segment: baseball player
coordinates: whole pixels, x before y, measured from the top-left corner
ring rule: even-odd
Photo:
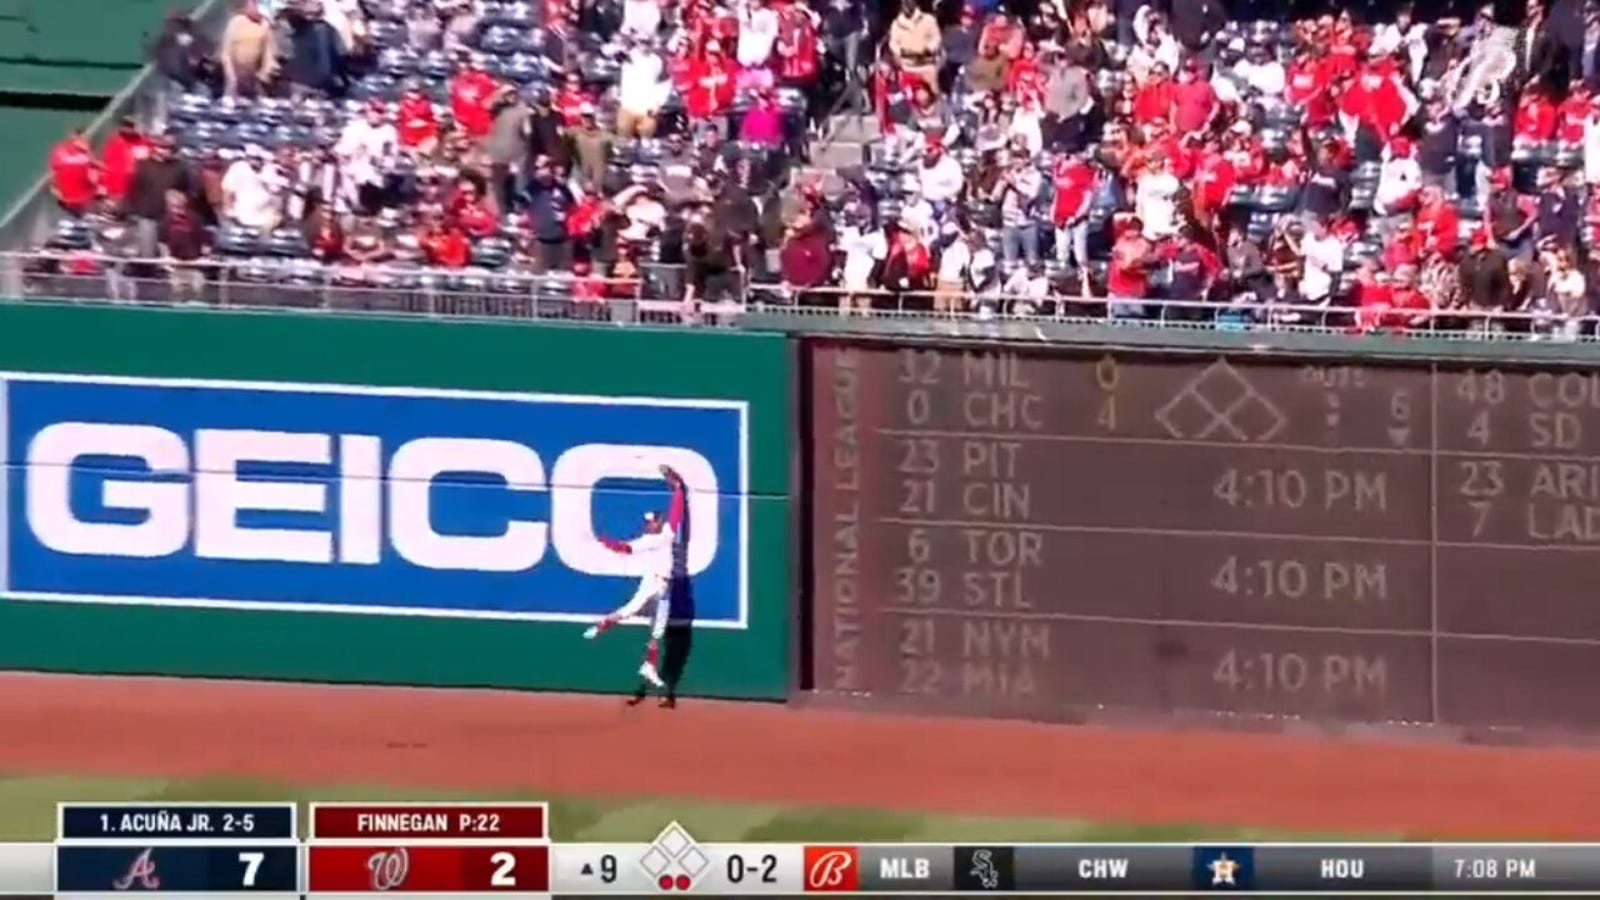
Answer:
[[[640,582],[632,598],[584,632],[585,639],[593,639],[619,622],[640,613],[648,606],[653,605],[650,635],[645,650],[645,659],[638,671],[647,684],[661,689],[665,683],[658,671],[659,645],[669,621],[672,580],[686,574],[686,559],[680,543],[687,499],[684,481],[671,467],[663,465],[660,470],[671,490],[671,498],[665,519],[654,511],[646,514],[643,534],[627,542],[602,537],[606,546],[615,552],[637,558],[640,564]],[[642,701],[647,686],[642,684],[631,703]],[[670,693],[665,705],[672,705]]]

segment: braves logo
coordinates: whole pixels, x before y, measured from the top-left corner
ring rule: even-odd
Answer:
[[[370,884],[374,891],[382,892],[401,887],[405,882],[409,874],[409,853],[404,847],[374,852],[366,862],[370,875]]]
[[[153,858],[153,848],[147,848],[137,855],[124,875],[112,882],[113,889],[120,891],[136,889],[149,890],[159,890],[162,881],[157,874],[157,868]]]
[[[806,889],[823,891],[844,889],[853,878],[856,859],[852,852],[842,849],[831,849],[813,856],[807,871],[805,885]]]

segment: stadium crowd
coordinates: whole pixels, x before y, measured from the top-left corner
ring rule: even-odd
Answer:
[[[1580,0],[1510,0],[1481,9],[1318,11],[1299,1],[1238,0],[1232,17],[1219,0],[981,0],[929,9],[908,0],[896,11],[844,0],[244,0],[215,44],[181,14],[169,18],[152,51],[172,97],[154,130],[129,121],[96,152],[81,133],[57,146],[50,161],[53,190],[67,216],[52,242],[74,272],[105,271],[114,297],[158,266],[181,296],[201,297],[216,276],[362,287],[375,304],[430,277],[472,292],[526,292],[526,275],[561,273],[564,296],[599,305],[612,298],[756,299],[840,308],[1323,324],[1367,331],[1419,327],[1527,331],[1566,338],[1593,331],[1600,277],[1600,14]],[[827,112],[843,107],[871,119],[859,166],[805,168]]]

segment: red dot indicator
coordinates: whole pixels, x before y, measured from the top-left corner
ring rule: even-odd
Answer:
[[[676,886],[678,890],[685,891],[689,890],[692,884],[691,877],[681,874],[676,877]]]
[[[664,874],[659,877],[658,882],[660,889],[665,890],[671,890],[674,885],[674,879],[669,875]]]

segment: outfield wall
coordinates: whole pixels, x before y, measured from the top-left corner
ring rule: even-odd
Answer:
[[[626,600],[637,582],[625,559],[600,549],[596,536],[631,537],[645,511],[664,507],[666,492],[654,469],[664,459],[683,472],[692,489],[687,560],[695,589],[679,601],[698,621],[683,690],[722,697],[780,698],[789,684],[791,368],[784,337],[766,335],[35,305],[0,306],[6,492],[0,668],[608,691],[631,688],[643,633],[630,629],[587,643],[580,624]]]

